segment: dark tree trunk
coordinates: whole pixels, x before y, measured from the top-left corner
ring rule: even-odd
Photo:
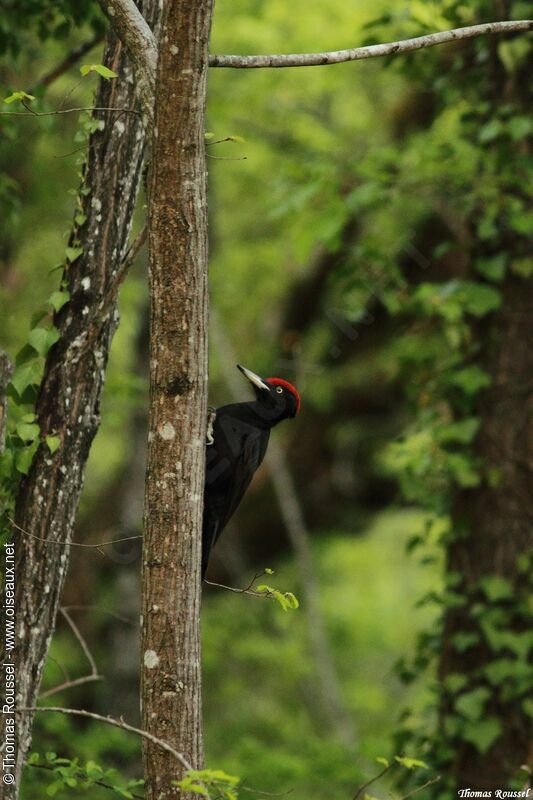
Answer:
[[[90,447],[99,425],[99,406],[110,345],[117,323],[116,299],[117,279],[125,253],[138,187],[144,147],[144,126],[140,115],[131,113],[94,112],[104,127],[90,136],[83,186],[88,192],[80,195],[82,210],[87,220],[73,228],[70,244],[82,247],[84,253],[64,270],[64,281],[72,298],[56,316],[55,323],[61,337],[48,355],[36,408],[42,435],[58,435],[62,444],[52,456],[44,444],[37,451],[28,477],[21,483],[16,502],[16,524],[37,539],[15,531],[17,588],[17,708],[35,706],[69,561],[69,546],[61,547],[56,543],[70,541]],[[133,108],[136,104],[131,69],[122,44],[112,36],[106,47],[104,63],[119,74],[118,80],[100,81],[95,106]],[[31,741],[32,713],[21,712],[18,719],[16,787],[20,784],[21,771]],[[147,0],[142,5],[151,20],[158,5],[156,0]],[[18,795],[18,788],[11,789],[13,798]]]
[[[150,272],[151,308],[150,405],[148,457],[144,523],[142,623],[141,638],[143,728],[169,742],[195,769],[202,766],[200,641],[199,632],[201,531],[207,401],[207,366],[208,297],[207,282],[207,220],[204,115],[208,52],[212,2],[175,0],[164,4],[156,85],[155,119],[150,186]],[[180,766],[170,754],[147,741],[143,743],[147,799],[193,796],[181,793],[171,783],[180,777]]]
[[[487,668],[498,659],[508,659],[511,663],[515,657],[512,648],[495,646],[479,624],[496,608],[480,589],[480,581],[489,576],[501,576],[513,589],[514,597],[497,605],[506,616],[502,620],[504,629],[519,636],[527,629],[526,620],[518,609],[521,595],[525,606],[527,593],[527,576],[519,571],[519,557],[530,550],[533,509],[532,477],[533,473],[533,394],[531,390],[533,371],[533,316],[531,308],[531,283],[511,274],[502,289],[503,300],[501,309],[481,324],[477,332],[478,340],[484,344],[480,362],[492,378],[492,385],[484,394],[480,409],[482,423],[477,439],[475,451],[482,461],[483,480],[479,488],[458,493],[453,514],[456,537],[448,548],[447,570],[462,575],[467,605],[450,609],[446,615],[440,676],[443,681],[452,673],[469,676],[468,690],[483,687],[490,691],[480,720],[494,719],[499,722],[501,732],[489,749],[484,752],[460,738],[456,743],[451,776],[459,788],[469,787],[476,790],[492,790],[508,786],[511,778],[516,777],[522,764],[527,762],[530,734],[528,715],[522,704],[523,695],[510,692],[508,682],[494,686],[487,678]],[[465,631],[478,637],[475,643],[465,651],[456,647],[455,635]],[[454,711],[449,697],[442,705],[442,724]],[[475,606],[482,602],[485,612],[477,618]]]

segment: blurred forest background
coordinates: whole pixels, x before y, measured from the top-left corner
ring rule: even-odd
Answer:
[[[235,358],[263,376],[281,375],[295,383],[303,399],[300,416],[274,433],[288,460],[308,531],[327,651],[317,654],[307,605],[287,613],[271,602],[205,586],[203,606],[204,709],[207,764],[244,777],[248,785],[296,799],[352,797],[357,785],[377,772],[374,758],[404,752],[431,764],[419,780],[444,775],[427,793],[449,799],[445,770],[461,747],[485,757],[503,732],[507,711],[484,704],[505,686],[521,720],[528,678],[518,596],[508,575],[487,575],[483,590],[488,631],[514,630],[515,640],[493,645],[496,670],[471,687],[465,652],[477,642],[470,628],[454,645],[466,668],[438,672],[443,616],[459,595],[450,544],[458,532],[449,515],[473,492],[498,488],[498,473],[485,469],[475,445],[491,370],[482,359],[490,325],[507,300],[522,314],[531,288],[527,239],[533,229],[527,190],[532,127],[526,77],[532,71],[530,37],[479,39],[385,60],[294,70],[212,70],[209,77],[208,128],[212,308],[210,404],[230,402]],[[57,286],[78,178],[87,114],[37,118],[0,116],[0,347],[14,356],[27,340],[31,318]],[[337,49],[495,19],[527,17],[526,3],[381,0],[293,0],[218,0],[211,49],[213,53],[298,52]],[[90,543],[139,534],[143,493],[147,398],[147,256],[141,255],[120,292],[121,323],[113,343],[99,432],[92,448],[75,540]],[[101,553],[73,548],[63,604],[89,644],[102,680],[48,696],[47,701],[138,721],[138,628],[140,545],[132,541]],[[266,567],[276,570],[272,583],[305,599],[310,562],[292,548],[267,467],[262,469],[210,562],[211,580],[242,587]],[[35,4],[26,0],[8,5],[0,23],[3,94],[32,87],[74,47],[103,31],[105,23],[88,3]],[[120,731],[55,714],[36,717],[33,750],[99,762],[129,778],[139,777],[140,742]],[[97,75],[80,78],[79,63],[101,63],[101,42],[46,89],[35,88],[39,109],[90,105]],[[66,619],[61,617],[46,668],[43,695],[66,678],[87,674],[88,662]],[[55,787],[53,773],[28,766],[23,789],[26,800],[54,793],[62,800],[82,791]],[[435,722],[444,689],[463,697],[444,729]],[[338,698],[323,690],[323,655],[336,674]],[[500,615],[513,598],[513,623]],[[110,792],[92,787],[91,798],[103,800]],[[383,783],[371,792],[386,797]]]

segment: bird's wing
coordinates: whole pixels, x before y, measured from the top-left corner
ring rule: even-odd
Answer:
[[[205,571],[211,550],[229,520],[237,508],[241,500],[265,454],[269,437],[258,433],[250,433],[245,438],[239,457],[234,463],[231,483],[226,485],[224,489],[212,490],[207,484],[204,501],[203,542],[203,571]]]
[[[231,490],[226,497],[227,503],[221,523],[219,533],[221,532],[239,505],[256,471],[263,459],[266,448],[264,437],[258,434],[249,434],[246,438],[240,456],[235,465]]]

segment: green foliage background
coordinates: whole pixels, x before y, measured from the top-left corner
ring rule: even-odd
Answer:
[[[334,449],[350,456],[356,489],[327,495],[335,508],[316,519],[309,513],[323,609],[347,708],[357,734],[357,749],[350,752],[317,711],[314,670],[302,611],[286,614],[268,601],[212,591],[205,597],[203,616],[207,764],[244,777],[248,785],[273,792],[291,789],[294,800],[314,796],[343,799],[376,770],[373,760],[398,748],[430,760],[431,774],[446,767],[460,724],[430,750],[436,705],[435,654],[439,645],[439,619],[453,589],[454,576],[444,575],[442,549],[452,534],[449,519],[451,491],[488,479],[470,451],[478,428],[477,397],[491,380],[477,364],[470,324],[500,307],[499,287],[509,271],[525,280],[533,269],[526,249],[508,258],[499,220],[524,241],[532,227],[522,176],[530,167],[525,144],[532,131],[531,119],[519,107],[494,103],[485,80],[492,44],[478,39],[470,50],[436,49],[396,59],[299,70],[210,71],[208,125],[216,140],[231,136],[238,140],[208,147],[212,245],[211,302],[240,359],[260,373],[290,372],[304,397],[301,419],[278,435],[289,449],[305,454],[313,438],[322,440],[301,489],[311,508],[314,481],[332,482],[325,464]],[[30,317],[57,288],[56,264],[63,259],[77,176],[76,118],[3,118],[0,162],[2,347],[13,355],[27,342]],[[221,53],[326,51],[481,21],[497,16],[498,3],[331,1],[221,0],[217,6],[211,51]],[[109,529],[104,498],[131,457],[128,432],[146,402],[146,384],[138,369],[137,336],[146,299],[145,265],[137,265],[120,294],[122,322],[114,341],[102,412],[103,423],[91,452],[79,530],[99,541]],[[0,28],[0,48],[6,55],[0,76],[6,94],[29,86],[73,45],[102,25],[90,4],[13,3]],[[125,777],[116,790],[139,773],[139,744],[117,731],[42,714],[36,721],[34,749],[117,767]],[[282,330],[287,299],[310,274],[317,251],[337,255],[308,328],[297,339],[287,363]],[[58,696],[65,704],[105,708],[117,678],[111,641],[121,633],[98,614],[83,626],[110,683]],[[120,566],[104,568],[92,560],[74,572],[83,578],[83,603],[116,608]],[[75,67],[36,102],[44,108],[56,108],[68,91],[71,104],[90,104],[95,75],[82,79]],[[56,661],[67,663],[72,674],[83,674],[84,664],[68,631],[61,627],[54,640],[44,687],[60,682]],[[469,722],[473,746],[484,748],[492,733],[483,728],[483,697],[464,694],[458,718]],[[235,526],[258,525],[256,517],[272,514],[271,533],[277,540],[279,523],[268,490],[259,486]],[[289,549],[277,547],[264,565],[276,567],[276,584],[299,592],[299,572]],[[521,72],[530,42],[522,37],[495,44],[510,79]],[[52,784],[59,798],[73,795],[36,766],[26,771],[25,798],[42,797]],[[211,342],[212,404],[225,402],[224,364],[214,335]],[[370,391],[383,397],[386,412],[358,412],[356,400],[341,413],[342,398],[366,396]],[[470,273],[459,245],[467,234],[482,242]],[[378,501],[368,502],[358,488],[359,472],[380,487]],[[509,17],[525,17],[525,3],[510,3]],[[89,796],[100,799],[109,793],[91,784]],[[358,229],[346,246],[345,232],[351,224]],[[444,783],[439,796],[451,797]]]

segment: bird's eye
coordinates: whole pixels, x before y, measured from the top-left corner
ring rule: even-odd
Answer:
[[[280,386],[279,385],[276,389],[276,391],[279,395],[280,394],[283,392],[283,388]]]

